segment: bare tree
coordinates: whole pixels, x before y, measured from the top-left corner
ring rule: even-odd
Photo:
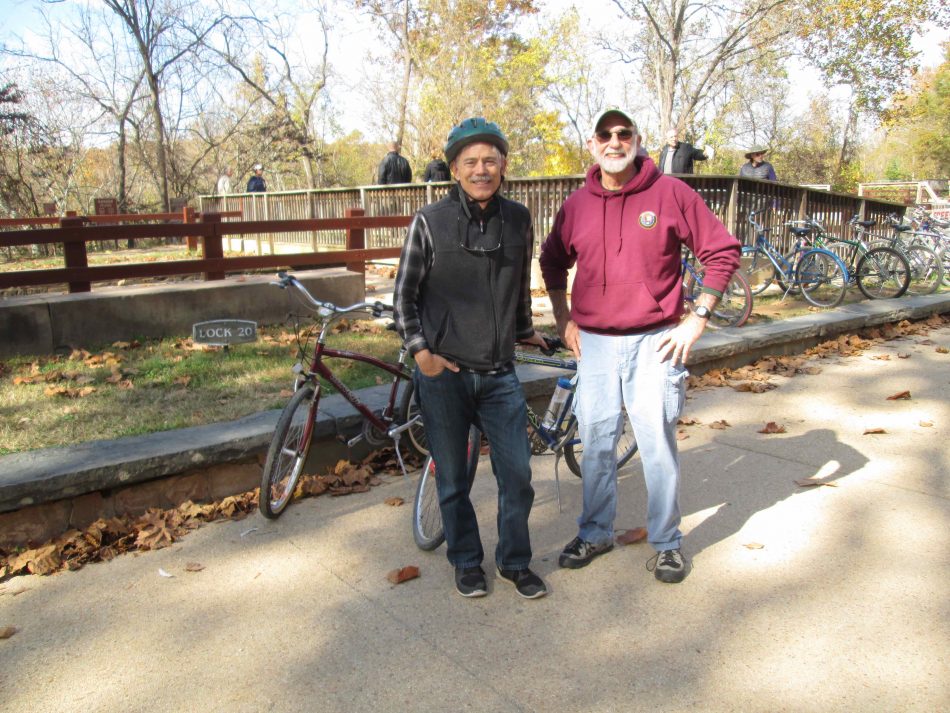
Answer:
[[[753,60],[785,51],[785,40],[789,34],[786,24],[772,22],[787,0],[659,0],[613,0],[623,18],[640,31],[633,35],[628,32],[605,41],[606,47],[616,53],[622,61],[640,66],[643,81],[659,102],[658,118],[663,134],[671,127],[683,128],[691,124],[713,99],[728,87],[731,75],[737,69]]]

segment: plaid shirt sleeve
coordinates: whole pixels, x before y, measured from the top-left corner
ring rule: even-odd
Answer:
[[[395,326],[411,355],[429,347],[424,336],[418,306],[418,300],[420,288],[432,264],[432,242],[428,224],[421,214],[416,214],[409,227],[407,237],[402,249],[394,290]]]

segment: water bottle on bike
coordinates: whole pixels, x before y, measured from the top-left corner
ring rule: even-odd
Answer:
[[[558,378],[556,387],[552,395],[551,400],[541,422],[541,426],[548,431],[554,430],[560,418],[560,422],[564,424],[569,416],[570,403],[565,410],[565,404],[572,395],[572,383],[570,378],[562,376]],[[563,417],[560,413],[564,410]]]

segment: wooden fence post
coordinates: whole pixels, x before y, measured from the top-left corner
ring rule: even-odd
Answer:
[[[738,183],[738,178],[734,178],[731,183],[730,191],[726,211],[726,225],[727,229],[732,235],[737,236]]]
[[[346,250],[361,249],[365,249],[365,230],[362,228],[355,228],[349,227],[346,232]],[[346,268],[350,271],[362,273],[365,275],[365,263],[361,260],[360,262],[346,263]],[[346,218],[359,217],[365,216],[365,212],[363,208],[347,208],[345,214]]]
[[[76,237],[80,239],[76,240],[63,239],[64,262],[66,268],[88,268],[88,259],[85,242],[82,238],[82,231],[85,220],[81,217],[76,217],[74,213],[60,219],[60,228],[71,232],[63,238]],[[71,293],[91,292],[91,281],[69,281],[67,290]]]
[[[185,205],[182,212],[182,219],[184,224],[192,224],[197,222],[196,212],[195,209]],[[186,237],[187,249],[190,253],[198,250],[198,237],[190,235]]]
[[[220,230],[221,224],[221,215],[217,213],[202,215],[202,223],[209,224],[214,227],[212,234],[202,234],[202,256],[204,259],[223,258],[222,234]],[[213,280],[221,280],[225,279],[225,272],[222,270],[208,270],[204,272],[204,278],[206,281]]]

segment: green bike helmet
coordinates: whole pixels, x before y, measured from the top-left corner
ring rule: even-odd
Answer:
[[[450,130],[444,149],[446,162],[451,164],[465,146],[478,142],[485,142],[496,146],[506,157],[510,148],[508,142],[498,125],[481,117],[472,117],[464,120]]]

